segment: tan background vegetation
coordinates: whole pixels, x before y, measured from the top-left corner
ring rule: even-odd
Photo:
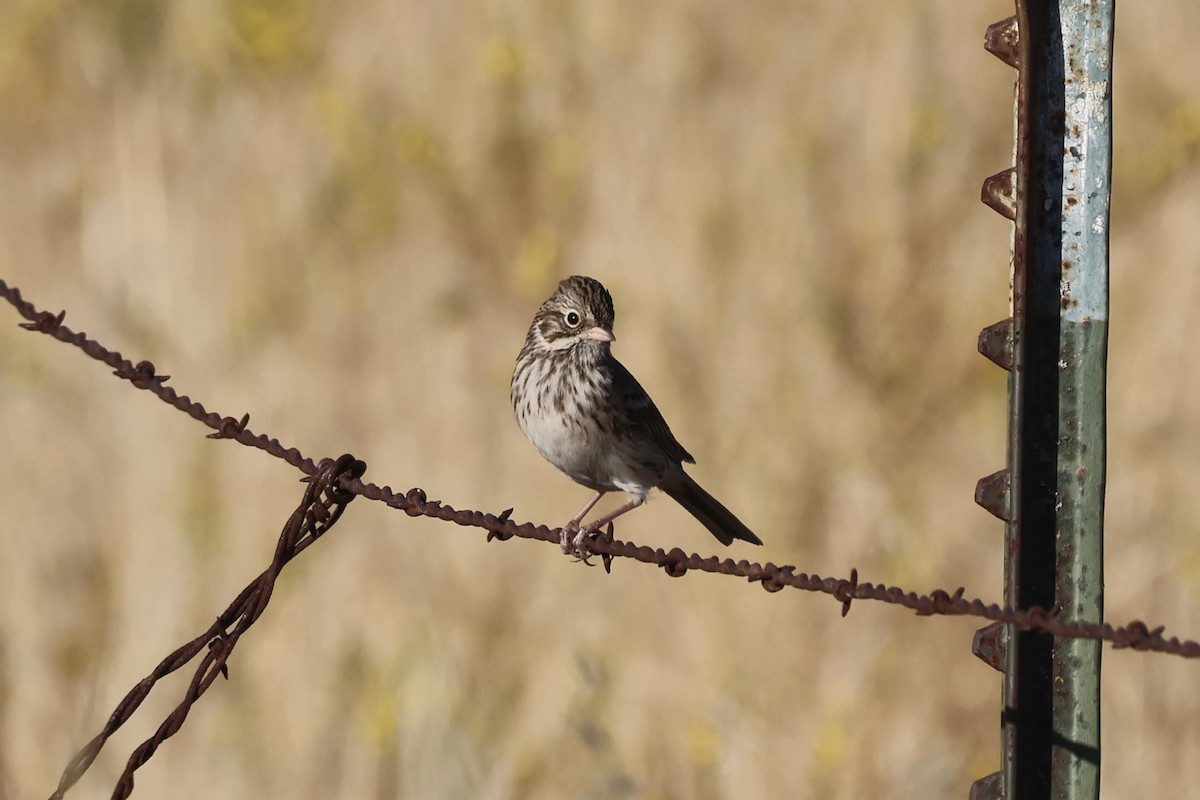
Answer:
[[[728,552],[927,591],[939,587],[1000,599],[1001,525],[972,504],[974,481],[1004,462],[1005,376],[974,353],[976,331],[1006,315],[1008,224],[977,202],[980,180],[1010,163],[1012,72],[981,49],[984,26],[1012,12],[1008,2],[780,3],[413,2],[282,0],[196,2],[13,0],[0,5],[0,275],[132,359],[151,358],[180,390],[318,457],[349,451],[369,463],[368,478],[464,505],[560,524],[587,496],[543,463],[510,420],[507,377],[534,308],[562,274],[595,274],[617,297],[618,354],[648,387],[699,464],[693,473],[760,533],[767,546]],[[624,562],[609,576],[527,541],[485,545],[482,535],[357,502],[332,535],[284,573],[271,608],[235,653],[231,671],[138,777],[137,797],[670,798],[965,798],[971,782],[998,766],[999,678],[968,651],[975,624],[862,603],[843,621],[836,602],[701,575],[679,580]],[[44,796],[125,691],[177,644],[199,632],[264,564],[301,489],[291,468],[234,444],[204,440],[200,427],[0,310],[0,797]],[[1114,622],[1140,617],[1193,637],[1200,634],[1200,402],[1194,343],[1200,257],[1200,6],[1186,0],[1121,5],[1116,58],[1107,607]],[[1104,656],[1104,796],[1184,797],[1200,782],[1197,664],[1107,649]],[[183,693],[181,679],[162,686],[104,752],[73,797],[106,796],[125,759]],[[621,523],[622,538],[713,553],[714,541],[676,505],[660,499]]]

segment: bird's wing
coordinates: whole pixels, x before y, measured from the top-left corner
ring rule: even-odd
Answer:
[[[635,378],[620,362],[613,358],[612,362],[614,395],[626,423],[631,427],[641,431],[671,459],[688,463],[695,463],[693,456],[676,440],[667,423],[649,395]]]

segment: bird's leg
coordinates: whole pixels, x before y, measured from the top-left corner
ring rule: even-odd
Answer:
[[[586,539],[600,529],[622,515],[642,505],[646,499],[646,495],[631,495],[628,501],[608,514],[582,527],[576,535],[573,542],[574,548],[577,554],[587,552],[584,546]]]
[[[597,491],[596,493],[571,520],[570,524],[575,527],[578,527],[581,521],[586,515],[606,493],[605,491]]]
[[[560,538],[560,546],[565,554],[576,554],[576,550],[572,543],[572,536],[579,531],[581,521],[603,496],[606,492],[598,491],[570,521],[561,529]]]

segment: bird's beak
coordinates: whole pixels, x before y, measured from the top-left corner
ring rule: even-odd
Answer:
[[[615,336],[611,331],[605,328],[597,326],[589,329],[584,332],[584,338],[599,342],[610,343],[615,341]]]

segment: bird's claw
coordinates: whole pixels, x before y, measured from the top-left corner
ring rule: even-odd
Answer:
[[[588,566],[596,566],[588,559],[592,556],[597,555],[601,557],[606,573],[611,573],[612,554],[605,552],[598,553],[589,547],[589,540],[598,539],[611,544],[614,540],[614,526],[611,520],[607,523],[606,529],[602,534],[600,530],[601,524],[593,523],[581,527],[578,520],[573,519],[560,529],[560,545],[564,554],[572,556],[574,561],[581,561]]]
[[[583,561],[590,564],[587,560],[589,553],[582,544],[582,539],[585,535],[585,529],[581,529],[578,521],[572,520],[562,527],[560,531],[560,547],[565,555],[573,556],[575,561]]]
[[[560,531],[560,545],[564,554],[572,556],[575,561],[580,561],[589,566],[596,566],[589,559],[594,554],[587,546],[588,540],[596,536],[596,529],[591,525],[580,527],[579,523],[575,520],[568,522]]]
[[[579,529],[578,522],[573,520],[564,525],[560,530],[560,547],[565,555],[573,555],[573,536]]]

